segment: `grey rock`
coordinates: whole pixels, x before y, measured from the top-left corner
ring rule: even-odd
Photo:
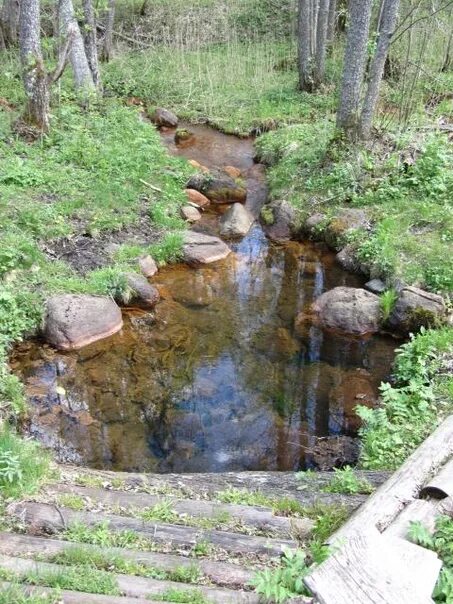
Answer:
[[[226,258],[232,251],[222,240],[217,237],[207,235],[193,231],[189,231],[184,234],[183,251],[183,255],[184,259],[187,263],[196,265],[212,263]]]
[[[415,287],[406,286],[400,291],[398,300],[388,322],[389,326],[403,333],[408,333],[412,331],[417,331],[422,327],[431,327],[445,320],[446,310],[445,304],[442,297]]]
[[[150,255],[146,255],[139,258],[138,262],[141,271],[145,278],[149,278],[154,276],[158,271],[158,267],[154,259]]]
[[[172,112],[164,108],[156,108],[155,112],[152,114],[151,119],[154,124],[159,127],[164,127],[175,128],[178,124],[178,117]]]
[[[254,221],[254,219],[250,212],[241,204],[237,203],[232,205],[222,218],[220,224],[220,235],[227,237],[238,237],[245,236],[249,231]]]
[[[144,276],[133,273],[126,273],[126,277],[128,285],[132,291],[132,299],[136,302],[142,303],[148,306],[154,306],[159,301],[160,297],[159,290],[148,282],[148,281]]]
[[[192,189],[201,193],[205,196],[213,203],[221,204],[236,203],[245,203],[247,196],[247,192],[245,188],[239,184],[232,178],[223,173],[200,173],[194,175],[187,184],[187,189]]]
[[[337,287],[319,296],[313,305],[313,309],[321,326],[351,335],[358,336],[375,333],[379,330],[380,314],[380,304],[379,297],[363,289],[346,287]]]
[[[273,224],[265,227],[266,233],[271,240],[278,241],[289,241],[295,233],[297,220],[297,213],[294,207],[285,201],[278,201],[270,205],[274,218]]]
[[[316,232],[318,226],[323,223],[326,219],[325,214],[320,213],[316,213],[312,215],[305,221],[304,228],[308,233],[313,234]]]
[[[123,326],[121,310],[112,299],[105,297],[71,294],[55,295],[48,300],[45,321],[44,334],[47,341],[55,347],[61,350],[73,350],[78,349],[117,333]]]
[[[352,246],[347,246],[337,253],[336,260],[341,267],[345,270],[351,272],[356,272],[359,270],[359,266],[355,258],[354,251]]]
[[[382,280],[378,279],[373,279],[365,284],[365,289],[377,295],[379,295],[383,293],[387,290],[387,286],[386,285]]]
[[[191,205],[187,205],[182,207],[181,208],[181,216],[187,221],[192,223],[200,220],[202,216],[199,210]]]
[[[327,244],[338,251],[346,241],[346,236],[355,230],[361,229],[364,230],[368,230],[370,226],[370,222],[367,214],[365,211],[360,209],[351,208],[349,209],[343,209],[339,211],[335,218],[332,219],[325,229],[324,237]]]

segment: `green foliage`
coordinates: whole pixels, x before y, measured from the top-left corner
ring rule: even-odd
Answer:
[[[29,440],[25,440],[21,439],[10,430],[4,427],[0,431],[0,497],[9,498],[18,498],[26,494],[31,494],[36,491],[47,474],[48,470],[48,458],[41,450],[38,444]]]
[[[334,469],[334,476],[323,490],[332,493],[340,493],[352,495],[360,493],[369,494],[373,491],[373,486],[366,479],[358,477],[354,470],[351,466],[347,466],[342,469]]]
[[[147,508],[143,509],[140,513],[141,518],[146,521],[150,521],[155,520],[168,523],[175,523],[179,520],[179,515],[174,511],[171,501],[164,501],[157,504],[151,508]]]
[[[0,588],[0,604],[60,604],[61,598],[58,592],[51,595],[35,593],[28,595],[24,592],[23,586],[13,584],[11,586]]]
[[[390,317],[395,307],[396,303],[398,299],[398,294],[394,289],[390,289],[383,293],[380,297],[380,302],[381,320],[385,323]]]
[[[69,508],[76,511],[82,511],[85,507],[85,502],[82,496],[70,493],[64,493],[58,496],[58,505]]]
[[[423,441],[442,419],[453,407],[452,385],[453,377],[447,372],[439,371],[443,363],[453,353],[453,331],[450,327],[439,330],[423,330],[417,335],[412,337],[410,342],[404,345],[399,349],[395,365],[396,385],[385,384],[381,386],[382,403],[380,408],[372,410],[365,407],[359,407],[357,411],[364,423],[360,433],[362,440],[361,464],[368,469],[396,469],[412,451]]]
[[[120,595],[120,591],[114,576],[110,573],[85,566],[79,567],[75,566],[62,569],[47,571],[37,571],[26,574],[23,578],[29,584],[45,586],[55,588],[85,592],[94,594],[115,595]]]
[[[205,597],[202,592],[198,590],[169,588],[160,594],[152,596],[153,600],[158,601],[162,601],[186,604],[210,604],[210,600]]]
[[[151,245],[149,249],[152,256],[159,265],[163,265],[176,262],[181,259],[182,255],[183,238],[181,232],[170,232],[165,234],[161,242]]]
[[[110,530],[108,522],[103,522],[93,526],[88,526],[82,523],[73,523],[62,533],[62,537],[66,540],[78,543],[82,543],[95,545],[103,547],[112,547],[125,548],[139,550],[147,550],[152,549],[152,543],[138,534],[130,530],[127,530],[115,532]]]

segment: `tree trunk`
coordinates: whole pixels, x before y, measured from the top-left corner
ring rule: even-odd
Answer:
[[[311,51],[312,29],[312,19],[311,0],[299,0],[298,27],[298,46],[299,80],[299,86],[300,90],[309,92],[313,91],[314,84],[312,71],[313,65],[313,59]]]
[[[105,30],[105,34],[103,47],[102,54],[102,60],[105,62],[109,62],[111,58],[112,54],[113,42],[113,30],[115,18],[115,11],[116,5],[115,0],[109,0],[108,7],[106,15]]]
[[[85,51],[82,35],[74,14],[74,10],[72,0],[59,0],[59,25],[60,35],[62,39],[67,38],[71,30],[72,33],[72,43],[70,53],[70,60],[73,71],[75,87],[78,90],[87,92],[94,91],[95,87],[93,78]]]
[[[330,0],[329,9],[328,23],[327,36],[327,43],[329,46],[333,44],[335,36],[337,19],[337,0]]]
[[[40,0],[21,0],[19,31],[20,55],[23,74],[23,79],[27,100],[24,118],[28,123],[44,132],[49,130],[49,92],[48,81],[41,53],[40,32]]]
[[[100,77],[98,57],[97,44],[96,22],[94,9],[92,0],[83,0],[84,22],[84,39],[86,55],[95,86],[99,89],[100,83]]]
[[[315,84],[317,88],[323,83],[325,75],[325,66],[327,46],[327,36],[330,0],[320,0],[317,22],[316,49],[314,75]]]
[[[380,86],[384,72],[385,65],[392,37],[395,29],[399,7],[400,0],[384,0],[381,15],[377,46],[370,70],[370,76],[368,86],[361,116],[361,123],[360,125],[362,138],[368,138],[371,132],[373,117],[375,113],[379,95]]]
[[[350,23],[348,31],[344,62],[340,101],[337,117],[337,127],[342,130],[350,139],[354,140],[358,137],[359,123],[359,112],[360,98],[367,56],[367,47],[372,5],[372,0],[349,0]]]
[[[0,16],[0,27],[2,31],[2,35],[4,46],[8,48],[17,45],[18,37],[20,6],[19,0],[4,0]]]

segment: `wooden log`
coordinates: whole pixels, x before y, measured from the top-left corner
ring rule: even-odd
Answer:
[[[381,486],[345,524],[329,539],[330,543],[349,538],[353,533],[360,532],[365,527],[376,527],[381,532],[389,526],[404,507],[418,496],[422,487],[434,473],[438,471],[453,454],[453,415],[450,415],[436,430],[406,461],[392,476],[385,484]]]
[[[280,556],[283,548],[296,549],[298,544],[292,541],[262,537],[250,536],[222,531],[206,530],[157,522],[145,522],[139,519],[107,514],[98,514],[91,512],[79,512],[46,504],[26,502],[9,504],[8,513],[16,517],[29,526],[33,534],[54,533],[61,531],[71,524],[76,522],[91,526],[97,525],[103,521],[108,521],[110,530],[117,531],[131,530],[149,539],[155,543],[170,544],[178,546],[192,547],[201,541],[206,541],[214,546],[226,551],[244,554],[252,554],[274,556]]]
[[[431,580],[433,574],[432,569],[438,574],[441,564],[434,553],[401,540],[393,540],[385,538],[375,529],[352,534],[346,543],[329,557],[327,561],[315,569],[304,581],[314,595],[317,603],[325,604],[432,604],[431,593],[427,593],[426,587]],[[417,573],[423,574],[424,570],[421,565],[421,556],[425,566],[429,568],[429,581],[423,583]],[[401,550],[406,549],[406,554],[402,560]],[[413,548],[418,549],[414,557]],[[397,545],[391,541],[398,541]],[[411,554],[407,548],[411,548]]]
[[[111,573],[122,595],[134,598],[147,598],[162,595],[168,590],[190,589],[201,593],[207,598],[218,604],[259,604],[259,598],[256,594],[244,592],[200,586],[191,586],[169,581],[161,581],[142,577]],[[25,576],[30,572],[38,575],[51,573],[60,574],[66,572],[70,567],[56,564],[0,555],[0,568],[14,573],[21,577]]]
[[[225,514],[229,517],[239,519],[242,524],[266,531],[290,537],[293,531],[301,538],[308,537],[314,526],[314,522],[309,519],[303,519],[275,516],[271,509],[263,507],[227,504],[223,504],[215,501],[179,499],[170,496],[166,497],[144,493],[138,493],[96,488],[84,487],[73,485],[59,484],[48,488],[46,493],[55,494],[71,494],[88,499],[109,507],[118,506],[127,510],[142,510],[146,508],[151,508],[160,503],[167,501],[171,502],[172,509],[178,514],[198,518],[215,518]]]
[[[10,533],[0,533],[0,554],[23,557],[30,555],[38,555],[50,557],[60,554],[72,547],[80,547],[93,554],[100,553],[106,556],[117,557],[135,562],[144,566],[170,572],[176,569],[194,567],[198,568],[203,576],[208,578],[215,584],[232,588],[245,588],[250,582],[253,576],[253,572],[237,565],[203,559],[197,559],[174,555],[151,552],[145,552],[119,548],[104,548],[87,544],[80,544],[53,539]]]
[[[439,506],[437,501],[415,500],[406,506],[392,523],[382,534],[387,537],[398,537],[404,539],[408,539],[409,530],[411,522],[420,522],[432,533],[434,533],[436,518],[439,514]]]
[[[442,500],[439,505],[439,514],[448,516],[452,518],[453,518],[453,497],[449,497],[449,498]]]
[[[453,497],[453,457],[441,470],[438,474],[427,483],[422,489],[420,493],[420,497],[430,497],[436,499],[443,499],[449,497]]]

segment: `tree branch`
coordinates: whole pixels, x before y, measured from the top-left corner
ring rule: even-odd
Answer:
[[[413,21],[396,36],[392,40],[391,44],[393,44],[400,39],[403,35],[417,23],[430,18],[441,12],[447,8],[451,5],[453,5],[453,0],[450,0],[437,9],[432,12],[428,15],[421,16]]]
[[[55,84],[62,76],[66,66],[69,57],[69,53],[72,45],[75,34],[75,29],[74,25],[69,25],[67,34],[65,42],[59,53],[58,62],[56,68],[49,74],[48,78],[49,84]]]

